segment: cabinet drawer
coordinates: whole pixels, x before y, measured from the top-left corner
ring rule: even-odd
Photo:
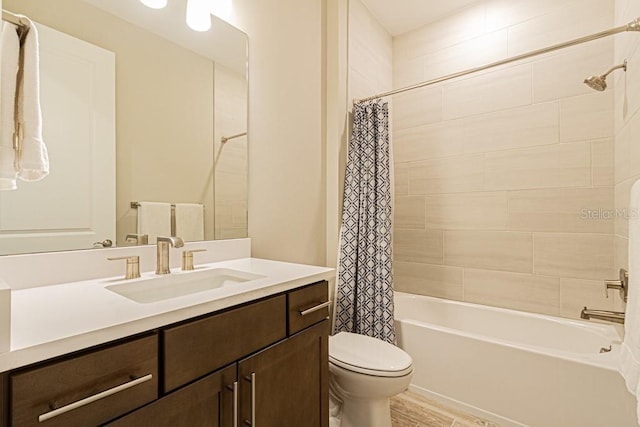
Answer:
[[[109,427],[132,427],[147,426],[160,427],[191,426],[223,426],[227,427],[232,425],[234,411],[237,407],[234,398],[233,385],[236,380],[236,365],[234,364],[178,390],[107,425]]]
[[[14,373],[10,377],[12,426],[50,426],[97,425],[106,422],[156,399],[158,387],[157,334],[75,356],[37,368]],[[45,420],[38,422],[44,416]]]
[[[289,336],[305,328],[321,321],[329,316],[328,297],[328,285],[327,281],[322,281],[288,293],[288,318]]]
[[[163,330],[163,354],[164,392],[167,392],[216,370],[236,360],[286,337],[286,295],[281,295],[202,319]]]

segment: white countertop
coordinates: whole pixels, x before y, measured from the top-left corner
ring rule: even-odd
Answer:
[[[263,278],[152,303],[138,303],[104,288],[122,281],[122,276],[15,290],[11,291],[11,347],[9,352],[0,354],[0,373],[12,369],[177,322],[292,289],[321,280],[331,279],[334,275],[334,270],[330,268],[288,263],[251,258],[245,258],[200,265],[196,269],[225,268],[266,276]],[[153,272],[142,273],[142,279],[154,276]],[[190,274],[174,268],[174,274]]]

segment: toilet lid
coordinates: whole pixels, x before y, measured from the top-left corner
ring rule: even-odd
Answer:
[[[372,337],[346,332],[341,332],[329,338],[329,356],[330,362],[343,368],[352,371],[377,376],[397,377],[409,374],[412,370],[412,357],[401,349],[391,344]]]

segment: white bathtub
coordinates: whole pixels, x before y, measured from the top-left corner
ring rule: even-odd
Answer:
[[[395,315],[399,346],[414,358],[414,374],[411,390],[426,396],[496,422],[503,427],[515,426],[550,427],[637,427],[635,420],[635,399],[627,391],[618,370],[620,336],[613,326],[553,317],[397,292],[395,296]],[[600,349],[610,347],[613,351],[600,354]]]

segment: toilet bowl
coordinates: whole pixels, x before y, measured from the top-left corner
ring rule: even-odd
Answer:
[[[341,401],[341,427],[391,427],[389,398],[407,389],[411,381],[413,370],[413,362],[411,357],[401,349],[393,345],[375,338],[347,332],[341,332],[329,338],[329,365],[331,398]]]

